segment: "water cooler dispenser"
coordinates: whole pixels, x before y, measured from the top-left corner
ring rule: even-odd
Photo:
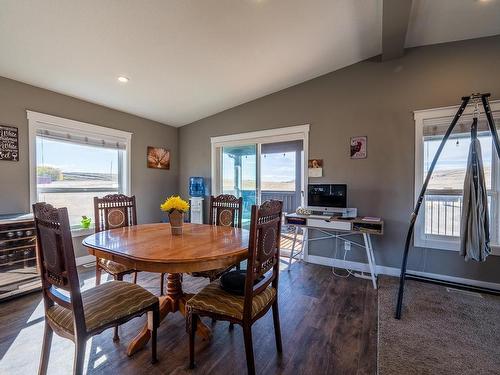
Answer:
[[[197,224],[203,224],[203,203],[205,191],[204,177],[190,177],[189,182],[190,208],[190,222]]]

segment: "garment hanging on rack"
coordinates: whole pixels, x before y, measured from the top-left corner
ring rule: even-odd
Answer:
[[[490,252],[489,243],[487,199],[479,144],[477,140],[477,120],[479,116],[479,104],[482,104],[497,156],[500,157],[500,141],[493,117],[488,98],[491,97],[489,93],[483,94],[477,93],[469,96],[462,97],[462,102],[451,123],[444,135],[431,163],[413,211],[411,215],[402,258],[400,280],[396,307],[395,318],[400,320],[402,312],[405,283],[407,279],[438,283],[450,286],[500,295],[498,290],[488,288],[472,286],[414,274],[407,271],[407,266],[411,242],[418,214],[424,200],[426,190],[436,164],[447,140],[461,117],[470,101],[475,105],[473,126],[471,133],[474,143],[471,149],[471,156],[476,157],[476,150],[479,149],[479,155],[475,163],[471,163],[473,169],[467,172],[469,175],[466,181],[465,190],[470,190],[464,198],[463,217],[464,232],[468,231],[468,240],[461,245],[464,249],[462,254],[469,259],[476,257],[483,261]],[[481,213],[474,218],[470,217],[471,212]],[[479,203],[482,210],[476,210]],[[473,230],[473,222],[477,222]],[[478,183],[480,175],[482,182]],[[474,256],[473,245],[476,251]],[[474,192],[474,196],[468,195]],[[474,167],[476,172],[474,176]],[[482,239],[482,242],[477,239]]]
[[[480,142],[477,138],[477,120],[475,117],[473,125],[471,143],[470,145],[463,191],[463,202],[461,220],[460,253],[467,260],[485,261],[486,257],[490,254],[490,242],[488,212],[488,204],[487,191],[485,181]]]

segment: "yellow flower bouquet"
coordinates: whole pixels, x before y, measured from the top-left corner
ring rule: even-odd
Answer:
[[[160,209],[169,213],[171,213],[176,210],[180,212],[186,212],[188,211],[190,207],[188,202],[184,200],[177,195],[173,195],[166,199],[164,203],[160,205]]]
[[[172,235],[181,235],[182,233],[184,218],[184,213],[188,211],[190,207],[188,202],[184,200],[178,196],[173,195],[166,199],[164,203],[160,205],[160,209],[168,213],[171,230]]]

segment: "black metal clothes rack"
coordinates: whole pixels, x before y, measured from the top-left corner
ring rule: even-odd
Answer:
[[[462,102],[443,138],[439,146],[428,171],[414,209],[410,217],[409,227],[406,238],[402,261],[399,288],[395,316],[396,320],[401,318],[405,281],[408,279],[432,283],[449,286],[456,288],[471,290],[500,295],[500,291],[492,289],[477,287],[459,283],[442,281],[442,280],[412,274],[407,272],[407,264],[411,241],[414,230],[414,226],[428,186],[431,176],[445,144],[457,123],[471,100],[476,105],[476,109],[474,113],[473,123],[471,127],[471,139],[477,138],[477,128],[478,108],[479,100],[482,103],[493,140],[497,154],[500,158],[500,143],[488,100],[490,93],[482,94],[478,93],[468,96],[462,97]],[[477,186],[477,160],[474,160],[474,154],[472,159],[473,171],[473,181],[475,186]]]

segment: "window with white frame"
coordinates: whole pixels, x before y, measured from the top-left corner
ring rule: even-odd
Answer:
[[[129,158],[131,133],[107,128],[34,112],[28,111],[30,134],[30,168],[31,202],[46,202],[58,207],[67,207],[71,227],[77,230],[81,225],[82,215],[94,219],[93,197],[120,193],[129,194]]]
[[[470,143],[470,128],[472,121],[472,109],[470,105],[453,131],[444,147],[430,180],[415,228],[414,240],[415,246],[449,250],[458,250],[459,243],[463,188],[466,166]],[[449,107],[415,112],[416,133],[415,158],[415,199],[417,199],[431,163],[444,135],[459,107]],[[488,195],[491,241],[492,246],[498,246],[500,233],[499,219],[500,207],[500,173],[499,162],[484,113],[479,119],[478,138],[481,144],[483,164]],[[495,123],[500,126],[500,101],[491,102]]]

